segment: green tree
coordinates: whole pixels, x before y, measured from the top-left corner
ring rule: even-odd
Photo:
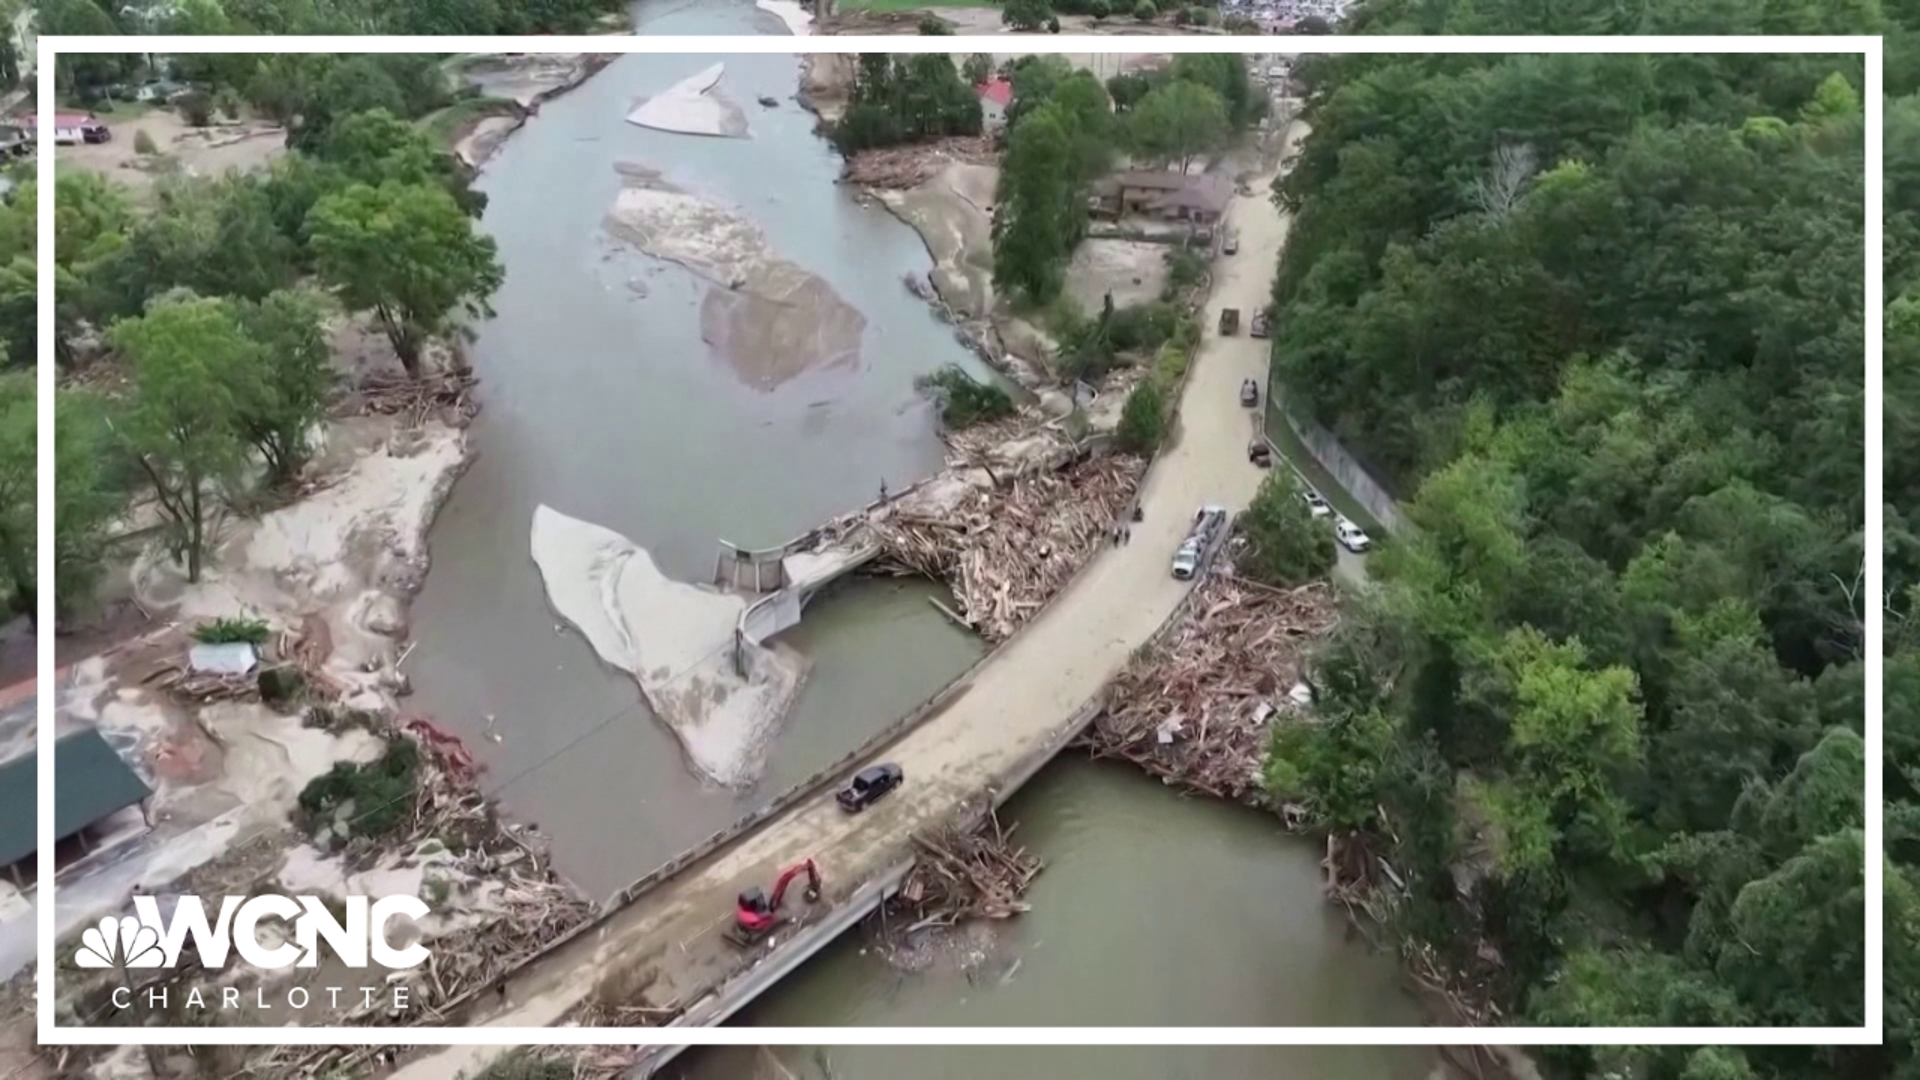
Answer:
[[[1012,129],[999,180],[994,236],[994,279],[996,286],[1040,305],[1051,301],[1062,289],[1066,264],[1084,226],[1085,205],[1075,182],[1069,120],[1057,109],[1049,105],[1023,118]]]
[[[244,462],[245,446],[237,426],[239,407],[234,388],[246,371],[259,363],[259,346],[250,341],[223,301],[206,297],[162,300],[145,315],[116,323],[110,334],[113,345],[131,361],[135,391],[120,425],[125,445],[150,486],[169,525],[170,545],[176,557],[184,559],[189,581],[199,582],[219,500],[233,489]]]
[[[1319,524],[1304,501],[1302,486],[1291,468],[1275,468],[1268,473],[1238,525],[1239,534],[1249,542],[1239,559],[1239,569],[1251,578],[1274,586],[1291,587],[1326,578],[1335,566],[1337,554],[1332,532]]]
[[[449,332],[455,314],[479,317],[492,314],[488,302],[504,277],[493,239],[476,233],[472,223],[449,194],[435,187],[389,183],[376,188],[361,183],[320,199],[308,217],[318,274],[349,311],[374,313],[410,377],[420,377],[421,349],[431,337]]]
[[[65,620],[86,607],[104,565],[103,536],[108,523],[124,509],[125,492],[116,487],[108,463],[110,452],[105,405],[97,395],[86,390],[64,389],[57,391],[55,408],[54,517],[54,581],[56,614]]]
[[[309,455],[309,436],[323,419],[333,383],[331,351],[323,326],[324,313],[319,297],[298,291],[278,291],[257,302],[233,301],[234,317],[250,340],[260,346],[255,363],[245,370],[235,384],[236,420],[240,433],[265,462],[269,486],[283,486],[295,480]]]
[[[36,522],[37,510],[37,406],[34,377],[27,373],[0,374],[0,574],[4,574],[8,607],[13,612],[34,621],[37,610]]]
[[[1177,167],[1184,174],[1195,158],[1223,147],[1230,131],[1225,104],[1215,91],[1196,82],[1173,81],[1151,91],[1128,112],[1126,129],[1128,145],[1138,157]]]
[[[1124,450],[1135,453],[1150,453],[1158,447],[1166,435],[1169,421],[1169,409],[1166,397],[1154,379],[1148,378],[1141,381],[1130,393],[1124,405],[1115,433],[1117,444]]]
[[[916,387],[933,398],[940,407],[942,421],[950,429],[958,429],[1012,415],[1015,409],[1012,399],[1002,387],[977,381],[957,364],[946,364],[934,372],[916,379]]]
[[[978,86],[991,81],[994,76],[994,65],[990,55],[983,53],[969,54],[962,67],[962,74],[970,86]]]
[[[1002,9],[1004,23],[1014,30],[1031,32],[1040,30],[1053,15],[1053,8],[1049,0],[1005,0]]]

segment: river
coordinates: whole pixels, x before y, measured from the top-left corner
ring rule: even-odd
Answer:
[[[471,433],[480,451],[431,532],[432,572],[414,606],[413,706],[436,715],[473,745],[510,817],[537,822],[553,840],[560,871],[601,897],[829,762],[948,682],[980,654],[980,645],[933,611],[926,583],[855,582],[817,601],[787,640],[812,660],[813,672],[756,788],[723,792],[697,782],[627,676],[602,666],[579,635],[559,629],[528,551],[530,516],[540,502],[623,533],[648,548],[668,574],[697,581],[711,573],[717,537],[751,546],[774,543],[939,467],[933,410],[913,391],[913,378],[946,362],[976,363],[899,281],[930,262],[916,234],[837,183],[838,162],[791,99],[799,68],[793,56],[728,56],[724,90],[747,109],[752,139],[704,139],[645,130],[623,122],[631,105],[714,62],[714,56],[629,56],[545,107],[490,160],[478,185],[490,198],[483,226],[498,242],[508,278],[471,350],[486,407]],[[969,973],[950,958],[921,973],[900,973],[851,934],[739,1018],[746,1024],[1406,1024],[1419,1020],[1389,958],[1367,954],[1318,895],[1317,853],[1259,813],[1179,797],[1127,769],[1066,759],[1053,765],[1011,804],[1007,817],[1049,865],[1031,894],[1035,910],[985,937]],[[811,372],[766,392],[746,385],[700,341],[697,280],[609,238],[600,221],[621,185],[619,163],[654,167],[679,187],[738,207],[762,225],[776,250],[824,277],[867,317],[859,369]],[[1411,1077],[1425,1074],[1425,1054],[1386,1047],[1355,1057],[1302,1048],[1129,1051],[1104,1077],[1226,1076]],[[685,6],[642,4],[650,32],[748,33],[765,17],[744,2]],[[861,1052],[835,1064],[836,1077],[898,1075],[898,1052]],[[693,1076],[731,1075],[718,1054],[686,1059]]]

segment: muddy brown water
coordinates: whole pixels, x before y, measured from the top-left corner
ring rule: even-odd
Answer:
[[[717,538],[771,545],[940,465],[933,413],[911,387],[915,375],[970,357],[899,281],[930,263],[917,235],[837,184],[838,162],[791,99],[799,67],[794,57],[734,55],[722,87],[748,109],[753,139],[707,139],[645,130],[623,122],[632,104],[714,62],[711,56],[629,56],[543,109],[491,159],[479,185],[491,198],[484,225],[499,243],[508,278],[472,349],[486,407],[472,432],[479,452],[431,532],[433,569],[413,608],[412,706],[437,716],[475,748],[510,816],[535,822],[553,839],[559,868],[592,896],[604,896],[831,761],[943,686],[981,654],[981,646],[934,611],[927,583],[861,580],[830,591],[784,639],[812,659],[812,674],[756,788],[734,792],[705,787],[686,770],[674,739],[647,712],[631,679],[600,664],[582,638],[558,627],[528,551],[531,513],[539,502],[632,536],[672,575],[698,581],[711,572]],[[1073,760],[1054,764],[1010,808],[1023,840],[1049,859],[1029,916],[1000,928],[971,969],[949,962],[905,975],[847,936],[741,1016],[746,1024],[1395,1024],[1417,1020],[1388,958],[1369,955],[1318,896],[1316,853],[1258,813],[1181,798],[1128,770]],[[601,226],[626,161],[658,168],[677,186],[741,208],[764,228],[775,249],[831,282],[868,320],[858,368],[811,372],[765,393],[746,384],[700,340],[701,281],[610,238]],[[1130,1051],[1102,1076],[1417,1077],[1421,1053],[1383,1048],[1354,1056],[1287,1049]],[[743,0],[681,7],[662,0],[638,6],[651,32],[764,33],[763,16]],[[835,1052],[834,1076],[899,1075],[895,1052]],[[689,1076],[738,1075],[721,1055],[688,1058]],[[764,93],[782,102],[772,111],[751,103]]]

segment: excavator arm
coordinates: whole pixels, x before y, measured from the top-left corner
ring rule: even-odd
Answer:
[[[803,872],[807,875],[808,882],[805,895],[810,902],[818,898],[821,891],[821,882],[814,859],[809,858],[783,871],[777,880],[771,897],[770,908],[777,912],[781,906],[786,891],[796,877]]]

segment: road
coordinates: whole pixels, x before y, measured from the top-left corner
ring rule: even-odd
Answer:
[[[740,839],[637,898],[598,932],[561,947],[531,965],[509,983],[504,1004],[487,1001],[464,1019],[467,1024],[547,1027],[602,993],[623,998],[644,983],[651,1002],[694,1001],[740,966],[740,952],[720,938],[741,888],[769,884],[781,869],[809,856],[819,860],[830,904],[910,856],[910,834],[943,821],[1050,741],[1172,613],[1188,587],[1169,575],[1170,560],[1199,505],[1246,506],[1264,475],[1246,457],[1248,421],[1237,394],[1243,378],[1265,379],[1266,343],[1244,336],[1225,338],[1209,333],[1195,356],[1172,444],[1163,452],[1141,490],[1144,520],[1133,527],[1133,543],[1104,551],[1035,621],[986,661],[951,702],[883,753],[905,770],[905,788],[858,817],[841,813],[828,790],[797,804]],[[1288,224],[1267,198],[1264,180],[1229,206],[1228,223],[1240,231],[1241,253],[1220,263],[1204,324],[1214,327],[1220,307],[1250,309],[1265,303]],[[397,1071],[405,1080],[451,1080],[484,1067],[500,1049],[465,1045],[437,1050]]]

